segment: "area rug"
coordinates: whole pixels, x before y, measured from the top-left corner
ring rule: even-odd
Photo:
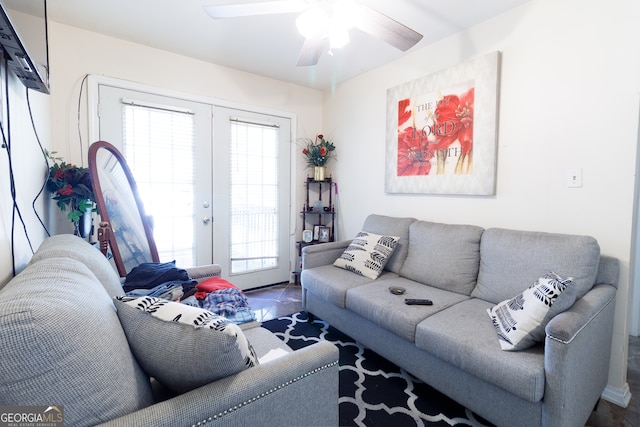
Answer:
[[[263,322],[262,326],[271,331],[294,350],[307,346],[322,340],[331,342],[339,348],[339,395],[339,414],[341,426],[393,427],[416,426],[462,426],[485,427],[491,424],[375,353],[356,342],[348,336],[316,317],[310,323],[305,312],[298,313]]]

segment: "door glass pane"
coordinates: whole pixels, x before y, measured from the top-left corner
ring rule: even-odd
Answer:
[[[189,110],[123,100],[123,153],[134,175],[147,214],[151,214],[155,240],[160,260],[174,260],[178,266],[193,266],[195,261],[194,210],[194,170],[195,166],[194,115]]]
[[[279,229],[278,147],[279,129],[271,125],[264,125],[233,120],[230,127],[230,217],[231,231],[230,240],[231,274],[239,274],[278,267]]]

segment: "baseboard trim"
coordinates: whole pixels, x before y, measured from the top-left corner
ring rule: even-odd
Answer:
[[[621,407],[625,408],[629,405],[631,398],[631,394],[630,389],[628,383],[625,383],[623,388],[618,388],[610,386],[607,386],[601,396],[604,399],[608,401]]]

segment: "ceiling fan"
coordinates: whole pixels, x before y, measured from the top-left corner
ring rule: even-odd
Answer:
[[[341,47],[349,42],[348,30],[353,27],[382,40],[402,51],[408,50],[421,40],[423,36],[410,28],[382,13],[364,4],[360,1],[350,0],[276,0],[270,1],[242,2],[203,6],[207,14],[215,19],[233,18],[260,15],[295,13],[300,13],[296,20],[298,31],[306,38],[297,61],[297,66],[311,66],[317,64],[322,53],[329,43],[329,54],[335,48]]]

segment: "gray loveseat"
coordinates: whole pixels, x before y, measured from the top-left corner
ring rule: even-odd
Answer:
[[[400,237],[398,243],[380,276],[374,280],[333,265],[352,241],[334,242],[308,246],[303,249],[301,279],[304,307],[311,314],[317,316],[496,425],[503,426],[584,426],[607,383],[619,265],[617,259],[601,255],[597,242],[592,237],[491,228],[486,230],[472,225],[453,225],[370,214],[361,230],[379,235]],[[571,277],[575,303],[551,319],[542,331],[542,342],[523,350],[507,351],[501,349],[496,330],[487,310],[516,296],[549,271]],[[428,298],[434,302],[431,306],[407,306],[404,298]],[[396,295],[388,290],[393,286],[405,288],[406,294]]]
[[[109,263],[98,250],[81,239],[71,235],[61,235],[47,238],[36,252],[27,267],[0,290],[0,406],[62,406],[66,427],[101,424],[119,426],[182,426],[203,425],[238,426],[242,425],[265,426],[338,425],[338,350],[331,343],[319,343],[295,352],[257,323],[243,331],[259,358],[274,348],[284,349],[286,354],[275,360],[264,362],[179,395],[168,395],[142,369],[131,350],[115,308],[113,296],[123,294],[119,278]],[[189,366],[171,366],[174,370],[189,369],[194,372],[206,370],[210,360],[200,360]]]

